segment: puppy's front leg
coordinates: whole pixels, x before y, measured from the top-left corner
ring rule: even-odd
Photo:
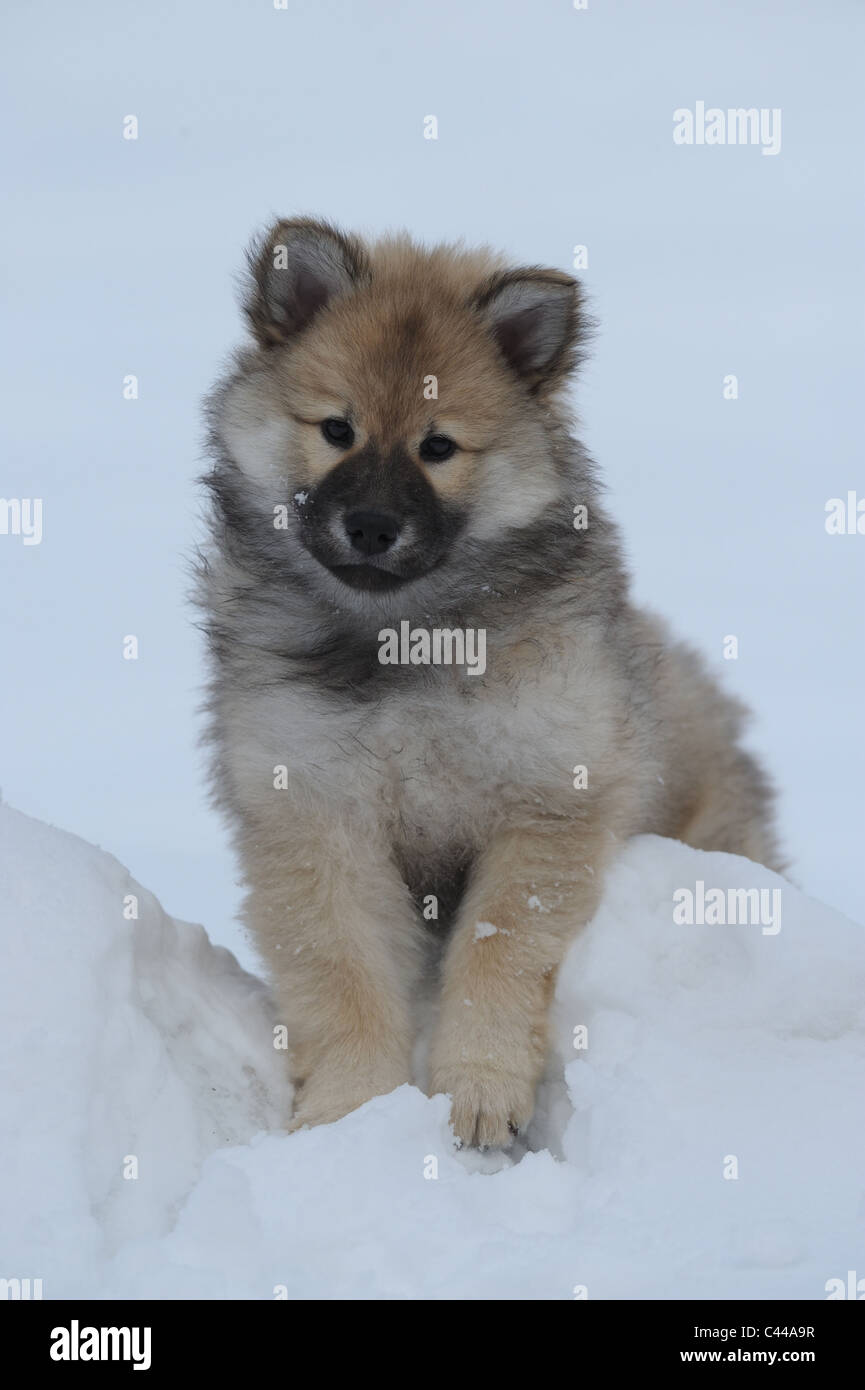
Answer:
[[[547,1017],[558,969],[573,935],[594,913],[599,897],[603,865],[613,844],[610,835],[573,824],[563,828],[505,832],[499,836],[483,856],[474,873],[445,959],[441,1011],[430,1057],[430,1092],[448,1092],[453,1098],[451,1117],[455,1135],[466,1144],[503,1147],[528,1124],[533,1111],[535,1088],[543,1068],[547,1041]]]
[[[273,825],[249,835],[243,851],[250,888],[245,916],[270,967],[280,1019],[288,1029],[290,1070],[297,1089],[293,1128],[330,1122],[410,1079],[411,1044],[410,998],[421,962],[421,932],[409,893],[385,847],[364,834],[360,827],[306,813],[275,835]]]

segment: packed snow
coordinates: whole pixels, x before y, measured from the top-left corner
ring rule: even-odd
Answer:
[[[287,1135],[290,1095],[267,990],[197,926],[172,920],[112,856],[3,805],[0,809],[0,891],[2,918],[0,1277],[42,1279],[44,1297],[440,1299],[825,1298],[827,1281],[864,1267],[865,1143],[861,1102],[865,1033],[865,931],[771,873],[743,860],[647,836],[624,847],[596,917],[574,944],[561,974],[554,1013],[554,1048],[531,1131],[510,1155],[455,1150],[449,1130],[447,1101],[407,1085],[329,1126]],[[674,922],[674,895],[700,882],[710,889],[781,889],[782,929],[768,934],[759,924],[689,925]]]

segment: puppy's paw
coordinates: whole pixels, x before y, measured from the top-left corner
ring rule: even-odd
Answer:
[[[472,1068],[466,1064],[449,1071],[444,1069],[437,1071],[433,1079],[433,1093],[446,1092],[452,1097],[451,1123],[455,1136],[462,1144],[482,1148],[508,1148],[515,1136],[527,1127],[534,1109],[534,1084],[519,1077],[488,1068]]]
[[[326,1071],[313,1072],[304,1082],[296,1086],[294,1110],[288,1129],[293,1132],[306,1126],[312,1127],[335,1122],[376,1096],[387,1094],[409,1080],[408,1070],[387,1067],[380,1071],[347,1077],[342,1073],[335,1075]]]

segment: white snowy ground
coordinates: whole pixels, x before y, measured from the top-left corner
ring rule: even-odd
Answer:
[[[42,1278],[44,1297],[273,1298],[281,1285],[289,1298],[571,1298],[584,1285],[590,1298],[763,1297],[824,1298],[826,1280],[865,1269],[865,1130],[861,1113],[865,1048],[865,931],[755,865],[650,837],[629,845],[610,880],[602,908],[570,953],[558,987],[553,1061],[527,1150],[515,1159],[453,1152],[444,1101],[406,1086],[330,1126],[289,1136],[280,1131],[289,1101],[265,991],[198,927],[175,921],[105,852],[4,806],[0,808],[0,899],[3,903],[0,1070],[0,1277]],[[770,936],[756,926],[675,926],[673,892],[700,879],[709,887],[783,887],[782,930]],[[128,894],[139,896],[138,921],[123,919]],[[587,1024],[589,1047],[575,1052],[572,1036]],[[138,1159],[138,1177],[121,1176],[130,1156]],[[731,1155],[738,1161],[738,1179],[722,1176]]]

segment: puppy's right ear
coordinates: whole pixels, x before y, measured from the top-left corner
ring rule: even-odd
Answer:
[[[255,240],[247,252],[250,274],[243,307],[255,337],[263,348],[286,343],[306,326],[316,314],[334,298],[350,291],[369,276],[369,264],[361,243],[325,222],[309,219],[279,221],[262,237]]]

